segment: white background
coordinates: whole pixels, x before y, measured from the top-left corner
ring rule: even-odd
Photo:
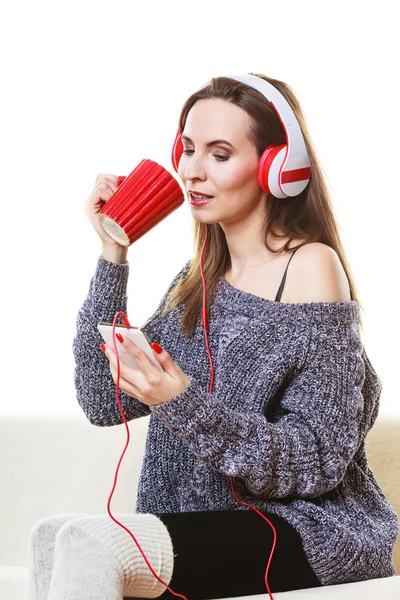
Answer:
[[[170,155],[182,103],[194,91],[212,76],[257,72],[285,81],[293,88],[301,104],[328,183],[346,250],[364,309],[364,346],[383,383],[380,412],[399,413],[398,238],[399,205],[398,178],[399,147],[398,89],[398,22],[395,16],[395,2],[220,1],[182,2],[14,2],[2,11],[0,20],[1,80],[1,183],[2,221],[1,252],[2,377],[0,413],[83,414],[75,398],[72,345],[77,311],[85,299],[102,245],[82,209],[100,171],[127,176],[142,158],[151,158],[172,171]],[[129,249],[128,315],[132,324],[141,325],[155,310],[169,282],[192,255],[192,216],[186,203]]]

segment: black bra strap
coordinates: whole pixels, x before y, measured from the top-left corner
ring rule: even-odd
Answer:
[[[296,248],[296,250],[294,250],[289,260],[284,273],[283,277],[276,296],[275,301],[280,302],[281,297],[284,287],[285,284],[288,267],[292,258],[293,258],[294,253],[300,248]]]

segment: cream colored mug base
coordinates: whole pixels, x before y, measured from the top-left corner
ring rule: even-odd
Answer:
[[[121,245],[125,246],[129,246],[130,242],[129,238],[123,229],[112,219],[106,215],[102,214],[98,216],[100,224],[106,233],[115,241]]]

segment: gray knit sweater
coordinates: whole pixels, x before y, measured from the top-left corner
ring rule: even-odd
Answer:
[[[168,402],[151,408],[119,390],[127,421],[150,414],[145,454],[139,484],[136,511],[140,513],[183,512],[213,510],[250,510],[237,502],[231,493],[229,477],[233,476],[236,494],[257,508],[283,517],[299,532],[308,561],[323,585],[335,584],[389,576],[395,573],[392,554],[399,531],[399,520],[368,466],[365,450],[365,437],[377,418],[382,384],[367,356],[359,334],[360,308],[357,302],[320,302],[289,304],[267,300],[234,288],[222,277],[218,284],[211,305],[208,339],[214,367],[213,393],[209,394],[210,366],[200,317],[190,341],[179,329],[182,305],[161,317],[161,311],[170,290],[188,270],[188,260],[171,283],[156,311],[142,327],[152,341],[160,343],[191,379],[185,391]],[[101,321],[112,322],[117,311],[127,312],[127,287],[129,264],[117,265],[100,256],[88,295],[78,313],[73,348],[76,363],[75,383],[78,402],[91,423],[98,426],[111,426],[123,423],[115,397],[115,387],[107,358],[99,347],[102,340],[96,326]]]

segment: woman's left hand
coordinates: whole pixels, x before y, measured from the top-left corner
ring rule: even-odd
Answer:
[[[133,369],[120,359],[120,370],[119,389],[149,406],[155,406],[167,402],[185,390],[190,379],[174,361],[166,350],[162,349],[161,353],[157,353],[152,346],[154,356],[164,371],[157,370],[143,351],[127,337],[123,337],[122,345],[135,360],[140,370]],[[116,352],[105,344],[105,353],[110,363],[110,369],[115,383],[117,383],[117,377],[118,369]],[[157,343],[156,347],[161,348]]]

